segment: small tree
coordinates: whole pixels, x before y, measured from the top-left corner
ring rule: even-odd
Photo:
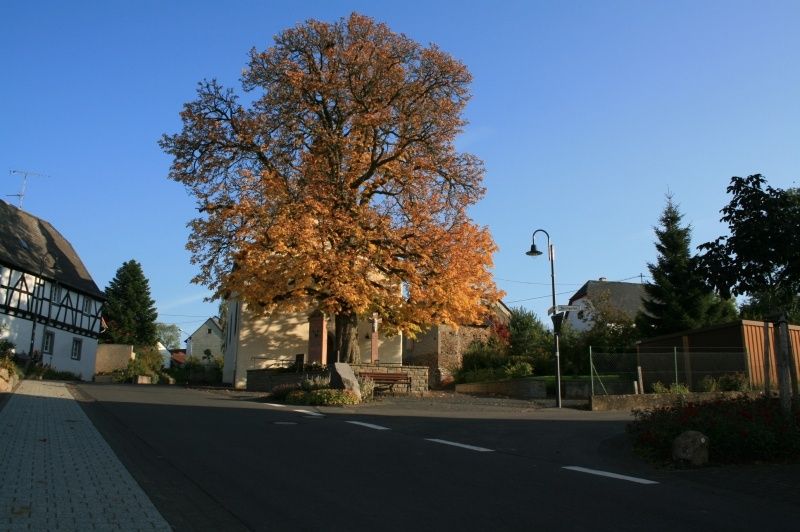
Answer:
[[[175,349],[180,348],[180,328],[175,324],[158,323],[156,323],[157,339],[168,349]]]
[[[660,225],[654,229],[657,238],[656,247],[658,254],[656,263],[647,264],[653,282],[644,285],[646,296],[643,301],[644,312],[640,312],[636,319],[636,324],[643,336],[650,337],[736,320],[736,308],[730,300],[722,300],[708,288],[690,252],[691,226],[681,224],[683,216],[679,211],[671,195],[667,195],[667,204],[660,218]]]
[[[721,221],[728,224],[729,235],[720,237],[699,247],[704,252],[700,260],[708,282],[725,295],[747,295],[758,297],[766,314],[786,316],[800,293],[800,246],[795,242],[800,231],[800,194],[795,190],[777,189],[767,185],[763,175],[755,174],[745,178],[734,176],[726,191],[732,196],[728,205],[723,208]],[[792,359],[789,355],[788,335],[785,319],[780,319],[778,359],[778,379],[783,410],[788,414],[791,402],[790,381],[795,393],[795,406],[799,403],[796,372],[791,371]]]
[[[553,333],[547,329],[538,317],[532,312],[522,307],[511,308],[511,317],[509,323],[509,344],[508,355],[513,356],[526,356],[534,358],[537,373],[545,373],[551,371],[554,365],[553,354]]]
[[[131,260],[124,263],[118,270],[106,290],[107,301],[104,306],[103,313],[107,328],[100,336],[100,341],[104,343],[116,343],[149,346],[155,345],[157,338],[155,302],[151,299],[149,283],[143,272],[141,265],[136,260]]]
[[[724,295],[749,295],[758,299],[772,313],[787,312],[800,292],[800,248],[797,244],[797,236],[800,232],[800,194],[795,190],[776,189],[766,184],[766,179],[759,173],[745,178],[734,176],[726,191],[732,196],[728,205],[723,208],[721,221],[728,224],[729,234],[698,246],[703,253],[700,257],[701,266],[707,281]]]

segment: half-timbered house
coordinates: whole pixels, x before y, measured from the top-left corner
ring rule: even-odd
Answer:
[[[17,355],[36,359],[60,371],[69,371],[88,381],[93,377],[98,336],[101,328],[101,310],[104,297],[70,243],[49,223],[0,200],[0,325],[0,336],[14,343]]]

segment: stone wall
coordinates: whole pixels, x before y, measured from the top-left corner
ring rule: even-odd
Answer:
[[[438,367],[442,368],[443,372],[453,373],[462,366],[463,354],[473,342],[482,342],[487,341],[492,330],[488,327],[479,327],[465,326],[457,329],[449,326],[444,325],[439,327],[439,354]]]
[[[520,378],[503,381],[457,384],[455,389],[457,393],[502,395],[516,398],[525,399],[546,398],[546,382],[532,378]]]
[[[254,391],[269,392],[275,387],[281,385],[299,385],[309,373],[293,373],[281,372],[270,369],[257,369],[247,371],[247,391]],[[411,376],[411,394],[422,394],[428,390],[428,368],[420,366],[405,366],[385,364],[350,364],[355,374],[362,372],[379,373],[404,373]],[[406,393],[405,387],[397,387],[396,392]]]
[[[5,368],[0,368],[0,393],[5,393],[12,392],[16,386],[19,382],[19,379],[15,371],[8,372],[10,371]]]
[[[601,395],[596,395],[590,398],[590,409],[594,411],[619,410],[649,409],[674,405],[691,402],[696,403],[710,402],[725,399],[732,399],[744,396],[753,397],[760,397],[760,392],[699,392],[701,393],[675,394],[665,393],[659,394]]]
[[[275,387],[281,385],[299,385],[310,374],[301,372],[294,373],[278,371],[271,369],[256,369],[247,371],[247,384],[246,391],[270,392]],[[328,373],[326,371],[321,373]]]
[[[357,375],[362,372],[375,373],[403,373],[411,377],[411,388],[410,393],[420,395],[424,394],[429,389],[428,382],[428,376],[429,368],[424,366],[419,366],[371,364],[351,364],[353,370]],[[397,386],[396,391],[401,393],[405,393],[405,388]]]

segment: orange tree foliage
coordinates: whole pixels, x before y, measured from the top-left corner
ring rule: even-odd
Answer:
[[[182,132],[162,137],[161,147],[174,158],[169,177],[186,185],[198,202],[201,215],[192,222],[188,247],[201,271],[194,281],[206,284],[218,295],[231,291],[268,312],[276,308],[291,310],[317,308],[346,319],[340,324],[351,334],[358,316],[378,311],[388,329],[415,333],[427,324],[473,322],[481,318],[483,304],[500,297],[489,272],[496,247],[487,229],[475,225],[467,215],[467,208],[482,197],[483,164],[477,157],[455,151],[454,140],[466,123],[460,116],[469,96],[470,75],[465,66],[434,46],[425,48],[367,17],[355,14],[331,24],[312,20],[276,35],[274,46],[262,52],[253,49],[242,79],[249,105],[243,105],[236,94],[213,81],[200,82],[197,99],[184,105]],[[343,335],[337,318],[337,341]]]

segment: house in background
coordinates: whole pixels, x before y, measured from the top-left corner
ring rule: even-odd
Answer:
[[[211,317],[206,320],[198,329],[187,338],[186,357],[195,359],[203,363],[211,363],[214,359],[223,357],[223,333],[221,325],[217,317]]]
[[[300,360],[305,364],[315,363],[325,365],[330,362],[328,354],[333,352],[333,326],[330,318],[317,311],[307,312],[276,312],[266,315],[256,314],[235,296],[228,300],[228,315],[225,340],[225,352],[223,372],[223,383],[231,384],[236,388],[245,388],[247,384],[247,371],[287,366]],[[402,364],[402,334],[390,337],[379,334],[378,341],[379,363]],[[358,332],[359,347],[363,362],[370,362],[372,327],[369,320],[361,319]]]
[[[586,282],[569,300],[569,305],[581,307],[576,311],[569,311],[566,316],[565,321],[573,330],[580,332],[586,331],[592,327],[597,309],[601,306],[605,305],[613,311],[620,312],[633,321],[638,312],[644,310],[642,300],[646,295],[643,283],[635,283],[608,281],[603,276],[599,280]]]
[[[68,371],[78,375],[84,380],[90,380],[94,377],[97,339],[101,329],[101,309],[105,298],[70,243],[49,223],[0,200],[0,324],[0,336],[14,343],[16,355],[37,359],[59,371]]]
[[[499,324],[508,325],[511,317],[511,311],[501,300],[492,306],[492,310],[484,323],[457,327],[446,325],[437,325],[420,334],[415,339],[405,338],[403,349],[403,363],[409,365],[428,366],[429,387],[439,387],[451,383],[455,371],[461,367],[463,354],[472,343],[478,341],[487,341],[492,331],[492,327]]]

